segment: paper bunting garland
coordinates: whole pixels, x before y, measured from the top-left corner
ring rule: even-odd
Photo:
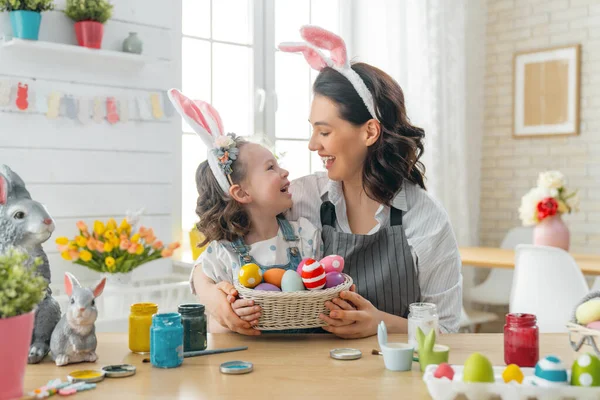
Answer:
[[[50,119],[67,118],[85,125],[91,121],[98,123],[108,122],[109,124],[126,123],[133,121],[146,121],[161,120],[176,115],[165,91],[118,97],[104,95],[80,96],[76,94],[64,93],[45,87],[37,88],[35,80],[28,82],[11,81],[10,79],[0,79],[0,109],[17,110],[41,114]]]
[[[5,107],[3,106],[7,106],[10,104],[10,100],[11,88],[9,81],[0,81],[0,106]]]
[[[28,85],[20,82],[18,84],[17,93],[16,104],[18,109],[22,111],[26,111],[29,106],[28,97]]]
[[[46,116],[51,119],[55,119],[59,116],[60,106],[62,95],[61,93],[57,92],[52,92],[48,98],[47,105],[47,110]]]

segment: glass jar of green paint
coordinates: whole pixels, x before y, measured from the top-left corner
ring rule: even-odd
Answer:
[[[184,352],[205,350],[207,346],[207,322],[205,314],[205,306],[201,304],[188,304],[179,304],[178,311],[181,315],[183,328]]]

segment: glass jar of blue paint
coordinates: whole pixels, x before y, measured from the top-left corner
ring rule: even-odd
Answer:
[[[177,311],[181,314],[184,333],[184,352],[205,350],[207,346],[207,323],[205,315],[205,305],[191,303],[189,304],[180,304]]]
[[[152,324],[150,332],[150,360],[153,366],[161,368],[172,368],[180,366],[183,362],[183,327],[181,321],[181,315],[178,313],[163,313],[161,314],[154,314],[152,318]]]

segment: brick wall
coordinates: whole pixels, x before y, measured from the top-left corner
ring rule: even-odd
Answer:
[[[518,213],[521,196],[536,184],[538,173],[543,170],[558,169],[566,175],[569,187],[579,189],[581,198],[581,212],[565,217],[571,231],[571,251],[600,253],[600,0],[488,0],[488,19],[486,37],[485,115],[482,163],[481,223],[481,245],[498,246],[507,230],[520,224]],[[518,51],[538,49],[572,44],[582,44],[581,68],[580,135],[556,138],[514,139],[512,135],[512,114],[513,54]]]

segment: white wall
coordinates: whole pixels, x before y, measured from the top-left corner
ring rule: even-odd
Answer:
[[[571,251],[585,253],[597,253],[600,243],[600,116],[599,110],[600,102],[600,0],[569,0],[528,2],[516,0],[488,0],[488,21],[486,37],[485,122],[483,149],[481,210],[481,239],[483,245],[497,246],[509,228],[520,225],[518,213],[521,197],[536,184],[538,173],[547,169],[558,169],[565,174],[569,188],[578,189],[581,199],[581,212],[566,216],[565,220],[571,231]],[[581,44],[580,134],[576,136],[549,138],[517,139],[512,138],[512,103],[513,57],[515,52],[563,46],[573,44]]]
[[[123,218],[127,210],[147,208],[141,224],[153,227],[161,240],[168,241],[179,239],[181,168],[180,164],[181,140],[180,119],[176,117],[143,121],[131,110],[133,121],[112,125],[105,121],[99,124],[90,120],[86,125],[62,116],[53,120],[36,111],[32,97],[29,110],[22,112],[13,107],[0,108],[0,164],[7,164],[23,178],[33,198],[45,204],[56,222],[56,231],[44,247],[50,258],[54,286],[62,284],[62,271],[70,270],[83,280],[97,278],[95,274],[85,268],[62,260],[53,241],[59,236],[73,237],[76,232],[75,223],[81,219],[92,225],[94,219]],[[8,79],[15,84],[19,81],[30,84],[30,90],[37,92],[54,90],[76,95],[129,97],[153,93],[181,86],[180,65],[181,0],[170,1],[168,6],[162,0],[114,0],[113,20],[106,22],[103,49],[120,51],[122,42],[130,31],[137,31],[144,44],[144,55],[158,61],[145,66],[140,70],[123,69],[113,63],[100,65],[95,58],[84,56],[67,60],[59,54],[44,55],[35,50],[25,55],[0,47],[0,80]],[[76,44],[73,23],[62,12],[65,0],[56,0],[57,10],[43,14],[39,41]],[[165,274],[171,270],[171,261],[160,260],[134,272],[134,277]],[[0,35],[11,35],[8,13],[0,13]]]

